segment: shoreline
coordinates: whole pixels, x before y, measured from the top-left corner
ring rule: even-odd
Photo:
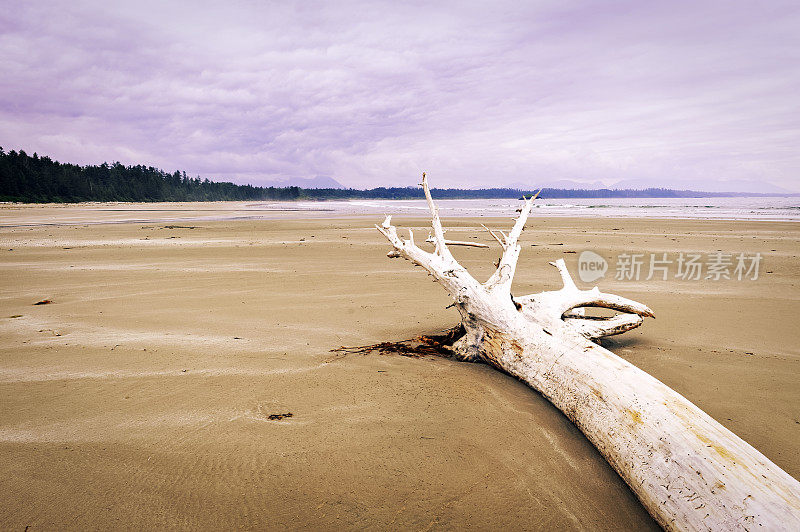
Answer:
[[[158,222],[196,222],[211,221],[300,219],[306,217],[317,219],[338,219],[372,217],[382,220],[386,214],[404,218],[428,218],[427,208],[420,200],[335,200],[323,202],[302,200],[283,202],[276,201],[184,202],[127,203],[123,202],[65,204],[0,204],[0,227],[45,224],[116,223],[155,223],[152,213],[163,213]],[[530,221],[545,218],[577,218],[591,220],[613,219],[686,220],[769,222],[800,223],[800,201],[779,206],[707,205],[683,205],[685,198],[677,198],[678,204],[670,205],[661,198],[649,198],[659,202],[654,205],[583,204],[578,201],[547,203],[548,199],[536,204]],[[512,217],[517,206],[513,200],[441,200],[440,214],[443,219],[474,218],[490,219]],[[127,214],[137,213],[142,215],[135,218]],[[716,211],[715,215],[704,211]]]

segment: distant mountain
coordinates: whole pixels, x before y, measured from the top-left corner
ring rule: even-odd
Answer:
[[[596,190],[610,187],[599,181],[587,182],[581,182],[563,179],[557,180],[548,180],[532,179],[528,182],[517,182],[507,185],[508,188],[523,190],[537,190],[540,188],[547,188],[565,190]]]
[[[293,186],[299,187],[305,189],[342,189],[347,188],[334,179],[328,176],[316,176],[312,178],[290,178],[279,180],[273,180],[259,183],[259,186],[281,188]]]
[[[617,190],[642,190],[651,189],[688,190],[717,193],[791,194],[795,192],[772,184],[765,181],[743,180],[704,180],[700,182],[687,179],[654,180],[646,179],[626,179],[606,184],[600,181],[582,182],[567,179],[553,180],[532,179],[528,182],[516,182],[508,185],[509,188],[524,190],[537,190],[541,188],[564,190],[598,190],[602,189]]]
[[[609,188],[618,189],[643,189],[660,187],[684,190],[692,190],[708,192],[733,192],[779,194],[792,193],[794,192],[765,181],[743,180],[705,180],[701,182],[683,179],[670,180],[666,183],[662,181],[657,182],[648,180],[634,179],[626,179],[615,183]]]

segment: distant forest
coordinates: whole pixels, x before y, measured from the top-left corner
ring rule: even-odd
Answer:
[[[273,200],[396,199],[423,199],[423,193],[419,187],[380,187],[367,190],[351,189],[305,189],[294,186],[286,187],[257,187],[190,177],[184,172],[169,173],[151,166],[126,166],[119,163],[83,166],[55,161],[46,156],[28,155],[23,150],[6,152],[0,146],[0,201],[38,203],[52,202],[61,203],[95,201],[153,202],[170,201]],[[622,197],[641,198],[749,196],[754,194],[738,193],[716,193],[654,188],[639,190],[628,189],[620,190],[601,189],[595,190],[581,190],[544,188],[539,196],[545,198],[599,198]],[[434,195],[440,199],[484,199],[517,198],[535,191],[506,188],[485,189],[434,189]]]

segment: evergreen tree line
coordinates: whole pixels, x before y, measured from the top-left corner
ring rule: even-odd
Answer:
[[[175,172],[171,174],[157,168],[140,165],[126,167],[120,163],[82,166],[54,161],[48,157],[28,156],[23,150],[6,152],[0,146],[0,201],[34,202],[129,201],[140,202],[175,201],[257,200],[261,199],[292,200],[302,197],[299,187],[275,188],[256,187],[189,177],[185,172]]]
[[[0,201],[37,203],[50,202],[119,201],[144,202],[171,201],[276,200],[411,199],[423,199],[423,191],[418,187],[380,187],[367,190],[349,189],[304,189],[297,187],[260,187],[188,177],[185,172],[169,173],[151,166],[126,166],[119,163],[82,166],[54,161],[47,156],[27,155],[23,150],[6,152],[0,146]],[[677,197],[703,197],[749,195],[733,193],[712,193],[656,188],[640,190],[627,189],[623,190],[570,190],[544,188],[540,196],[544,198]],[[515,198],[530,194],[534,191],[508,188],[484,189],[434,189],[434,195],[440,199],[489,199]]]

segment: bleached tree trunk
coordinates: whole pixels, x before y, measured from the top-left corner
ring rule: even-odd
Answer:
[[[453,346],[454,355],[463,360],[481,360],[517,377],[541,393],[574,422],[625,481],[657,522],[667,530],[800,530],[800,483],[771,461],[668,386],[594,342],[598,338],[621,333],[641,325],[643,318],[655,316],[646,305],[597,290],[578,290],[561,258],[551,264],[561,273],[562,289],[513,298],[511,286],[521,247],[517,244],[536,197],[526,200],[511,231],[502,237],[490,231],[504,250],[496,271],[484,284],[477,281],[451,256],[437,210],[424,173],[422,185],[432,216],[433,253],[416,246],[411,230],[408,239],[401,239],[389,216],[378,229],[394,247],[389,256],[405,258],[427,270],[451,295],[460,314],[465,333]],[[594,319],[584,316],[584,307],[604,307],[621,312],[611,319]]]

